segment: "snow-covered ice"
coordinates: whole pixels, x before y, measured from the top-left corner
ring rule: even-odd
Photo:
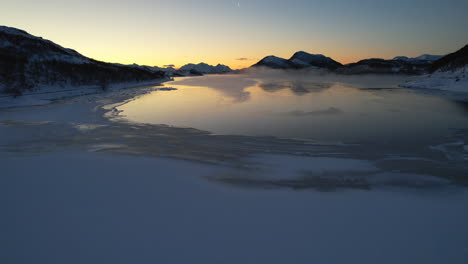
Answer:
[[[46,105],[56,100],[73,97],[86,95],[99,94],[103,93],[102,89],[97,85],[91,85],[87,86],[51,86],[37,87],[36,91],[26,92],[21,96],[17,97],[6,95],[0,96],[0,109],[4,108],[32,106]],[[130,88],[146,86],[152,86],[160,84],[169,79],[162,79],[160,80],[155,80],[143,82],[137,82],[115,83],[110,85],[109,92],[114,92]],[[140,89],[139,93],[145,93],[149,91]]]
[[[388,159],[372,160],[351,150],[361,146],[350,144],[327,144],[275,138],[213,135],[193,129],[123,122],[115,112],[117,106],[147,92],[164,93],[178,92],[155,91],[157,87],[118,90],[61,100],[48,105],[0,110],[0,194],[0,209],[3,213],[0,222],[0,263],[192,263],[338,263],[465,264],[468,232],[467,190],[440,177],[394,170],[381,166],[380,162],[432,162],[432,160],[392,152]],[[247,79],[242,82],[228,85],[225,92],[231,96],[238,96],[238,85],[250,86],[257,82]],[[465,142],[456,141],[457,145],[446,146],[468,151]],[[185,78],[182,83],[198,82]],[[221,84],[222,78],[214,77]]]
[[[205,175],[230,173],[224,168],[178,160],[91,153],[60,152],[38,155],[2,157],[2,176],[0,180],[0,190],[4,199],[0,200],[3,216],[1,220],[1,259],[3,263],[189,263],[312,263],[353,263],[410,264],[414,263],[437,264],[441,263],[464,264],[466,260],[466,246],[468,213],[466,209],[467,191],[458,191],[419,195],[380,191],[351,191],[340,193],[295,192],[232,188],[200,181]]]
[[[446,91],[464,93],[468,93],[468,66],[466,66],[453,71],[449,71],[445,72],[439,71],[432,74],[428,75],[422,77],[417,80],[407,82],[400,85],[407,88],[428,89],[442,90]]]

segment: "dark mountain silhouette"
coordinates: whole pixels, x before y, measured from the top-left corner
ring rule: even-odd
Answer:
[[[342,66],[342,64],[330,58],[320,54],[310,54],[306,52],[302,51],[298,51],[288,60],[292,63],[298,68],[303,68],[312,66],[322,68],[324,68],[332,70],[336,69]]]
[[[430,68],[430,72],[441,71],[453,71],[466,66],[468,65],[468,45],[465,45],[464,47],[457,51],[453,53],[447,55],[436,61],[432,64]]]
[[[88,58],[71,49],[64,48],[48,40],[33,36],[22,30],[3,26],[0,26],[0,92],[5,92],[19,95],[24,91],[46,86],[68,86],[99,85],[105,90],[110,83],[127,82],[133,82],[154,80],[163,78],[166,75],[161,71],[154,70],[137,67],[106,63]]]
[[[267,56],[251,67],[265,67],[275,69],[325,69],[340,74],[352,75],[353,74],[399,74],[418,75],[428,73],[432,68],[436,60],[443,56],[425,54],[415,58],[410,58],[403,56],[399,56],[389,60],[375,58],[362,60],[355,63],[344,65],[326,56],[318,54],[312,54],[302,51],[298,51],[290,59],[286,59],[274,56]],[[459,58],[455,64],[457,66],[459,61],[463,62],[464,60]],[[460,55],[455,55],[459,57]]]
[[[391,60],[377,59],[366,59],[358,62],[345,65],[337,69],[336,72],[340,74],[400,74],[417,75],[426,73],[431,65],[433,61],[425,60],[407,60],[395,59]]]
[[[402,87],[413,88],[427,88],[432,89],[445,90],[456,93],[460,92],[465,93],[468,89],[468,45],[465,45],[463,48],[453,53],[447,55],[435,61],[429,68],[429,74],[422,78],[401,84]]]
[[[286,59],[274,56],[267,56],[251,67],[266,67],[274,69],[290,69],[295,67],[291,64],[290,61],[286,60]]]
[[[290,59],[286,59],[274,56],[267,56],[251,67],[266,67],[276,69],[293,69],[316,68],[321,68],[331,70],[333,70],[343,65],[326,56],[318,54],[311,54],[303,51],[299,51],[294,54]]]

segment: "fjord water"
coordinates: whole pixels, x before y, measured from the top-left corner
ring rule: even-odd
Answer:
[[[120,107],[124,117],[131,121],[140,123],[163,124],[178,127],[188,127],[223,135],[269,136],[281,138],[307,139],[322,142],[343,142],[347,143],[366,142],[396,142],[418,140],[433,140],[449,136],[455,131],[468,128],[468,108],[467,104],[409,90],[397,86],[409,77],[383,77],[369,76],[359,77],[313,76],[294,74],[269,74],[251,75],[220,75],[180,78],[165,85],[179,90],[171,91],[159,91],[143,96]]]
[[[332,158],[322,173],[339,168],[343,171],[333,177],[349,177],[356,174],[360,178],[364,177],[367,184],[377,180],[377,184],[405,186],[433,185],[433,177],[458,184],[467,185],[468,133],[468,106],[465,102],[448,99],[448,95],[437,94],[433,91],[419,91],[399,88],[398,84],[412,78],[407,76],[351,76],[317,75],[276,71],[267,71],[254,74],[220,75],[180,78],[165,85],[178,90],[152,92],[119,107],[123,118],[133,122],[174,127],[193,128],[215,135],[191,151],[188,144],[179,151],[199,154],[201,149],[206,150],[220,160],[241,150],[251,153],[298,155]],[[297,172],[315,170],[323,161],[309,159],[286,164],[282,167],[293,166]],[[355,167],[346,168],[346,160],[367,160],[379,172],[370,174]],[[300,180],[296,183],[301,187],[317,186],[316,182]],[[274,174],[270,172],[267,177],[260,185],[268,185]],[[239,177],[219,180],[224,182],[240,181]],[[295,175],[288,178],[310,178],[310,175]],[[255,179],[257,185],[258,176],[248,176],[244,181]],[[288,173],[278,170],[281,179]],[[274,183],[288,188],[290,183]],[[220,145],[231,147],[221,151]],[[304,168],[303,164],[309,164],[312,168]],[[382,183],[378,178],[385,178]]]

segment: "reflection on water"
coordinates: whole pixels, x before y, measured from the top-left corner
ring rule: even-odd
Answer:
[[[276,92],[283,89],[289,89],[293,93],[298,96],[304,95],[313,92],[317,93],[331,87],[330,83],[309,82],[301,81],[279,80],[275,80],[267,82],[263,81],[257,86],[268,92]]]
[[[390,82],[380,83],[375,78],[368,84],[362,80],[314,80],[300,76],[270,76],[224,75],[193,78],[182,78],[168,85],[179,89],[168,91],[157,91],[127,102],[136,95],[126,92],[120,96],[105,94],[99,95],[95,100],[107,105],[102,108],[92,106],[84,118],[70,122],[70,116],[64,120],[60,114],[54,119],[49,118],[55,113],[68,113],[69,107],[88,109],[89,97],[75,100],[75,104],[57,104],[41,108],[35,119],[29,119],[31,110],[20,111],[14,116],[15,111],[0,113],[0,155],[22,155],[69,150],[81,150],[184,159],[225,166],[232,169],[228,173],[206,176],[210,181],[244,187],[333,190],[346,188],[373,189],[383,185],[426,189],[455,183],[468,186],[468,118],[466,104],[396,88]]]
[[[197,148],[215,147],[208,152],[214,157],[235,153],[241,149],[245,152],[237,156],[239,164],[252,164],[246,156],[257,153],[270,154],[283,154],[308,157],[298,162],[286,156],[276,159],[270,156],[266,160],[253,162],[275,169],[247,171],[207,177],[212,181],[230,185],[246,187],[333,190],[343,188],[372,189],[377,186],[390,186],[430,188],[451,183],[468,184],[467,171],[468,112],[465,104],[441,97],[400,88],[396,85],[405,81],[400,77],[360,77],[310,76],[282,74],[268,75],[230,75],[181,78],[167,85],[179,90],[168,92],[154,92],[118,107],[124,120],[155,125],[165,124],[173,128],[182,127],[207,131],[206,138]],[[363,171],[360,166],[349,168],[344,165],[353,160],[366,161],[374,167],[371,171]],[[185,143],[181,146],[184,153],[191,150],[191,144]],[[294,139],[301,143],[279,143],[279,139],[288,140]],[[328,165],[322,170],[316,171],[324,162]],[[192,138],[190,142],[201,142]],[[240,135],[249,137],[237,137],[232,135]],[[288,172],[282,168],[292,168]],[[440,179],[450,179],[449,183]],[[274,165],[269,161],[275,159]]]
[[[403,79],[396,79],[379,83],[375,77],[366,82],[364,77],[358,84],[350,80],[336,80],[322,77],[286,76],[223,75],[188,78],[181,78],[167,85],[179,89],[171,92],[155,92],[119,107],[126,119],[140,123],[161,124],[179,127],[189,127],[224,135],[270,136],[285,138],[297,138],[336,142],[403,141],[440,138],[451,134],[455,129],[468,129],[468,121],[466,107],[446,99],[428,95],[423,95],[404,89],[394,88]]]

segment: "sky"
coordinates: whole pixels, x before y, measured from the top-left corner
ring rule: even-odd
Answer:
[[[108,62],[157,66],[172,65],[179,67],[187,63],[225,64],[235,69],[249,66],[266,56],[273,55],[288,58],[295,52],[301,50],[316,54],[323,54],[345,64],[368,58],[392,58],[396,56],[418,56],[425,53],[441,55],[456,51],[468,43],[467,0],[264,0],[201,0],[197,1],[177,0],[0,0],[0,24],[25,30],[31,34],[51,40],[65,47],[74,49],[86,56]]]

